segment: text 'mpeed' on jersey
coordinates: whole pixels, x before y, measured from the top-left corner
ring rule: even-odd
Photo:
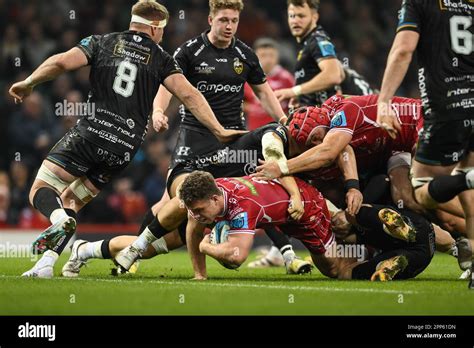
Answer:
[[[94,115],[82,118],[78,123],[77,128],[82,136],[93,143],[114,153],[121,154],[128,153],[132,155],[136,152],[144,139],[155,96],[161,83],[170,75],[182,72],[174,59],[157,44],[147,34],[134,31],[125,31],[110,34],[90,36],[82,40],[77,47],[81,49],[87,57],[91,70],[90,77],[91,89],[88,102],[93,104]]]
[[[298,54],[295,70],[295,75],[296,85],[300,85],[312,79],[321,72],[321,71],[318,65],[322,60],[329,59],[337,59],[335,48],[331,40],[320,25],[311,32],[309,32],[302,42],[300,50]],[[327,90],[309,94],[301,95],[298,98],[301,105],[319,106],[337,92],[336,88],[331,88]]]
[[[474,110],[474,28],[473,21],[474,1],[470,0],[404,0],[401,8],[399,25],[397,31],[409,30],[418,32],[420,36],[417,50],[419,69],[418,76],[420,92],[426,118],[435,121],[446,121],[472,118]]]
[[[245,129],[245,121],[242,108],[244,93],[244,85],[246,81],[252,85],[259,85],[266,82],[266,78],[256,55],[251,48],[238,39],[234,38],[230,46],[224,49],[217,48],[208,40],[207,31],[183,44],[174,52],[174,57],[187,78],[205,97],[220,123],[226,128]],[[181,106],[182,126],[209,132],[191,113]]]

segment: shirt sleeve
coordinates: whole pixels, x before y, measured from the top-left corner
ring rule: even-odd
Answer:
[[[335,47],[333,43],[326,37],[320,37],[316,36],[311,41],[309,45],[309,50],[312,57],[317,63],[325,59],[333,58],[337,58]]]
[[[167,52],[162,49],[161,48],[160,67],[161,67],[160,72],[160,76],[163,82],[168,76],[178,73],[181,74],[184,72],[182,70],[174,58],[170,56]]]
[[[250,59],[250,65],[251,69],[248,75],[248,77],[247,82],[252,85],[259,85],[264,83],[267,81],[266,76],[261,66],[258,58],[255,53],[252,50],[250,53],[251,58]]]
[[[421,14],[419,10],[418,5],[415,0],[404,0],[399,14],[399,21],[397,31],[398,32],[405,30],[409,30],[419,32],[420,20]]]
[[[363,123],[363,118],[362,113],[359,106],[355,104],[351,103],[345,103],[341,109],[337,110],[331,120],[329,132],[339,131],[348,133],[352,135],[357,127]]]
[[[82,50],[85,55],[86,55],[88,62],[89,66],[91,64],[93,60],[97,53],[101,36],[99,35],[93,35],[82,39],[78,45],[75,47],[77,47]]]
[[[186,54],[186,50],[184,46],[180,46],[182,47],[177,48],[173,55],[173,57],[176,61],[178,65],[181,69],[184,75],[185,73],[185,75],[189,72],[188,65],[188,60]]]
[[[250,201],[246,200],[242,200],[239,204],[243,210],[229,218],[229,222],[230,228],[228,234],[255,234],[255,231],[257,224],[261,208],[254,203]]]

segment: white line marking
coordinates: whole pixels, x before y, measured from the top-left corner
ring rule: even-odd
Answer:
[[[72,281],[93,281],[98,282],[121,283],[127,282],[131,284],[142,283],[156,284],[174,286],[211,286],[220,287],[243,288],[275,289],[280,290],[303,291],[317,291],[340,292],[358,292],[375,293],[398,294],[415,294],[419,293],[418,291],[406,290],[385,289],[365,288],[338,288],[333,285],[330,287],[294,286],[282,285],[260,284],[233,283],[231,278],[229,283],[219,283],[211,280],[207,281],[175,280],[168,281],[156,280],[134,279],[130,278],[124,279],[78,278],[64,278],[58,277],[53,280]],[[22,277],[16,276],[0,275],[0,278],[20,278]]]

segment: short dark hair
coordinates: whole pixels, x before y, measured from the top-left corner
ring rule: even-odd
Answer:
[[[319,10],[320,0],[287,0],[287,6],[292,5],[299,7],[303,7],[306,4],[308,4],[309,8],[313,9],[317,11]]]
[[[276,40],[267,37],[263,37],[258,39],[254,42],[253,49],[256,50],[260,48],[272,48],[278,50],[279,46]]]
[[[202,171],[193,171],[190,175],[186,177],[181,186],[179,190],[179,198],[183,201],[186,206],[189,206],[196,202],[200,200],[206,200],[210,198],[215,195],[222,195],[222,193],[217,186],[214,180],[214,178],[210,173]]]

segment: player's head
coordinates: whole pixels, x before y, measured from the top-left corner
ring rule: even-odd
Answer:
[[[231,42],[237,30],[240,18],[240,14],[244,7],[243,0],[209,0],[210,13],[209,14],[208,21],[211,28],[210,36],[221,46],[227,47]]]
[[[132,29],[148,33],[156,43],[160,43],[162,39],[165,25],[166,26],[169,19],[169,13],[166,7],[153,0],[139,0],[132,8],[131,14],[132,16],[130,27]]]
[[[274,40],[270,38],[264,38],[260,38],[256,40],[253,47],[255,52],[258,57],[263,70],[268,75],[279,62],[279,50],[278,43]]]
[[[289,124],[289,131],[291,136],[302,149],[306,149],[320,144],[323,140],[330,126],[330,119],[327,110],[316,107],[306,106],[308,107],[303,107],[295,111]]]
[[[292,34],[295,38],[300,39],[304,37],[312,30],[316,27],[319,17],[318,11],[319,7],[319,0],[287,0],[288,22],[290,30]]]
[[[221,190],[217,186],[212,175],[210,173],[202,171],[195,171],[185,178],[179,189],[179,197],[185,205],[193,217],[198,221],[205,224],[209,224],[213,222],[215,218],[223,212],[224,206],[223,195]]]

